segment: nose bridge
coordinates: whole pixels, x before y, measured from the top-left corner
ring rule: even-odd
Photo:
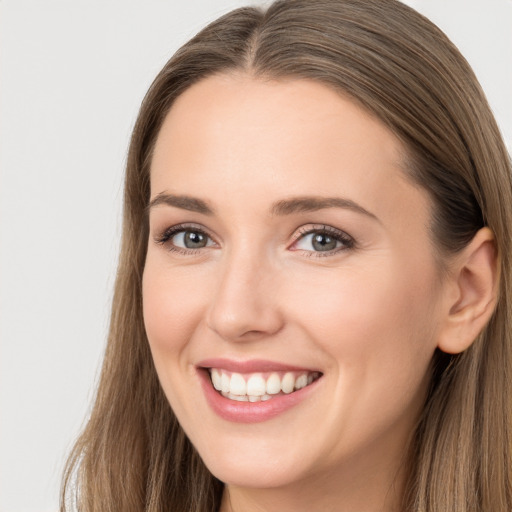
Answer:
[[[257,250],[253,244],[247,243],[234,247],[225,254],[218,276],[216,293],[210,306],[207,319],[209,327],[224,339],[234,341],[274,334],[280,329],[282,321],[276,299],[275,274],[272,263],[262,250]]]

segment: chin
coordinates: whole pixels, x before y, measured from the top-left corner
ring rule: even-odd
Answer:
[[[287,486],[301,479],[301,475],[302,471],[298,471],[297,466],[293,467],[280,465],[276,465],[273,460],[252,460],[248,459],[242,460],[240,458],[233,460],[218,460],[205,462],[210,472],[218,479],[226,484],[233,486],[247,488],[275,488]]]
[[[215,439],[202,436],[194,444],[199,454],[209,471],[222,482],[234,486],[252,488],[273,488],[287,486],[303,478],[309,471],[310,466],[314,466],[314,461],[308,461],[305,455],[310,451],[304,442],[298,444],[295,439],[292,443],[287,443],[286,436],[277,436],[273,438],[259,436],[257,432],[242,432],[238,434],[231,432],[231,434],[215,436]],[[302,445],[302,449],[296,448]]]

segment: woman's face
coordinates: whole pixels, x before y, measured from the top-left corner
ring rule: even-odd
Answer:
[[[183,428],[214,476],[237,487],[281,487],[317,476],[377,478],[395,472],[425,396],[429,368],[441,322],[443,288],[429,235],[429,201],[426,193],[407,180],[401,144],[386,127],[355,104],[325,86],[311,81],[265,81],[243,76],[211,76],[193,86],[176,100],[157,138],[151,170],[150,234],[143,283],[144,319],[151,350],[162,387]]]

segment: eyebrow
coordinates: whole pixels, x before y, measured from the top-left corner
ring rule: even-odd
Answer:
[[[278,201],[273,204],[270,211],[273,216],[284,216],[296,213],[301,213],[312,212],[324,209],[333,208],[339,208],[351,210],[357,213],[362,214],[380,222],[376,215],[370,212],[357,203],[349,199],[336,197],[301,196]],[[150,201],[147,210],[160,205],[165,205],[182,209],[210,216],[215,214],[215,210],[207,202],[201,199],[185,195],[175,195],[163,192]]]
[[[329,208],[341,208],[351,210],[369,217],[375,220],[379,221],[376,215],[370,212],[357,203],[349,199],[334,197],[303,196],[305,197],[299,197],[281,200],[274,204],[271,210],[273,215],[289,215],[294,213],[311,212]]]
[[[167,193],[161,193],[151,200],[147,208],[148,212],[152,208],[161,205],[166,205],[202,214],[207,215],[214,215],[214,210],[206,201],[186,195],[175,195]]]

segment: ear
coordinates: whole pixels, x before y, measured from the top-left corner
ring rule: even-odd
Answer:
[[[490,229],[482,227],[463,251],[455,256],[453,261],[450,265],[449,290],[447,308],[447,314],[438,337],[438,348],[444,352],[452,354],[456,354],[465,350],[471,345],[490,319],[496,304],[499,286],[499,264],[494,235]]]

